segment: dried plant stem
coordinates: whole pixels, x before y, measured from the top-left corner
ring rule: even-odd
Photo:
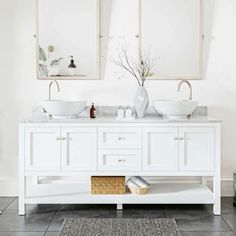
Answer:
[[[127,71],[136,78],[136,79],[138,83],[140,87],[141,85],[141,84],[137,76],[131,69],[127,67],[123,64],[117,61],[113,61],[113,63],[119,66]]]
[[[150,59],[150,50],[146,56],[144,56],[140,55],[138,62],[134,62],[129,59],[128,54],[126,49],[122,49],[120,54],[119,55],[117,60],[114,60],[113,58],[112,62],[116,65],[122,68],[131,74],[137,81],[139,86],[144,86],[146,80],[148,76],[150,76],[151,71],[153,67],[155,64],[155,59]]]

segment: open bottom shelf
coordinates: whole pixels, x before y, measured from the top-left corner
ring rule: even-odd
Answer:
[[[198,184],[184,184],[168,183],[152,184],[149,193],[144,195],[134,195],[130,194],[116,195],[94,195],[90,194],[90,187],[89,183],[84,184],[78,183],[53,183],[48,184],[40,184],[32,186],[31,192],[27,196],[25,200],[25,204],[214,204],[214,199],[213,192],[206,186]]]

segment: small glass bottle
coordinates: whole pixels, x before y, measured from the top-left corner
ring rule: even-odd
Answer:
[[[96,117],[96,109],[94,105],[94,103],[92,103],[92,105],[90,109],[90,117],[91,119],[95,119]]]

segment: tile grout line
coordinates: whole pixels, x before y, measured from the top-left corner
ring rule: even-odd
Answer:
[[[234,233],[232,234],[236,235],[233,231],[179,231],[182,233]]]
[[[48,231],[48,230],[52,223],[61,205],[59,205],[52,218],[46,230],[45,229],[45,233],[44,236],[45,236]]]
[[[5,210],[6,212],[8,208],[15,200],[16,202],[17,198],[14,198],[7,206],[5,209],[1,210],[1,214],[0,214],[1,216],[4,212],[5,214]]]
[[[230,231],[201,231],[202,232],[229,232],[234,234],[235,236],[236,234],[236,233],[230,226],[226,221],[223,216],[223,214],[222,214],[219,216],[228,227]],[[200,231],[181,231],[180,230],[181,233],[196,232],[196,233]],[[177,220],[176,222],[176,223],[179,228],[178,222],[177,224]],[[165,213],[166,208],[164,211]],[[211,215],[214,216],[214,214]]]
[[[18,201],[18,198],[16,196],[16,199],[15,199],[9,204],[5,210],[6,211],[18,211],[18,209],[14,210],[8,210],[9,206],[10,207],[15,201],[17,205]]]
[[[0,230],[0,234],[1,232],[8,233],[16,233],[14,232],[19,233],[46,233],[43,231],[36,231],[38,230],[34,231],[36,230],[32,231],[28,231],[24,230],[24,231],[15,230],[11,231],[7,230],[3,231],[5,230]]]
[[[221,217],[226,224],[235,235],[236,235],[236,233],[230,226],[224,218],[224,216],[222,214]]]

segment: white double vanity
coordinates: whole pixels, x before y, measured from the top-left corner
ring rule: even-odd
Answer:
[[[97,0],[74,0],[69,2],[53,0],[37,0],[37,29],[35,33],[37,49],[37,78],[41,80],[53,80],[49,86],[49,100],[43,102],[42,106],[53,118],[45,116],[32,118],[19,124],[19,214],[24,216],[26,204],[116,204],[120,210],[123,204],[213,204],[214,214],[219,215],[220,211],[221,124],[220,120],[211,119],[200,114],[187,118],[196,108],[197,102],[193,101],[191,84],[187,80],[202,79],[202,68],[204,41],[209,37],[205,14],[211,14],[203,9],[213,9],[213,7],[206,7],[207,1],[185,0],[182,5],[175,1],[136,1],[128,6],[126,2],[108,3]],[[155,112],[148,114],[145,118],[129,120],[115,120],[115,112],[107,112],[107,108],[99,109],[100,113],[96,119],[90,119],[88,113],[75,118],[84,108],[86,102],[82,101],[69,102],[51,99],[51,87],[54,80],[59,90],[58,80],[87,80],[102,79],[100,71],[100,57],[114,58],[116,54],[115,49],[126,43],[131,46],[131,51],[139,45],[130,56],[140,63],[135,75],[132,66],[131,73],[138,81],[143,93],[139,100],[146,101],[138,107],[148,107],[148,94],[144,94],[144,83],[146,79],[181,79],[178,90],[184,82],[188,84],[190,91],[189,100],[173,101],[152,101],[158,113],[173,119],[164,119]],[[140,176],[147,178],[151,185],[149,193],[144,195],[91,195],[90,190],[90,176]],[[146,60],[139,61],[141,56],[147,48],[152,49]],[[130,69],[129,57],[124,53],[127,65]],[[157,64],[153,63],[152,58],[158,58]],[[151,28],[154,20],[157,26]],[[119,60],[117,64],[124,69]],[[126,48],[119,53],[126,52]],[[67,119],[61,118],[67,115]],[[128,25],[126,19],[130,20]]]
[[[28,120],[19,124],[19,214],[24,216],[26,204],[106,204],[117,204],[118,208],[122,208],[122,204],[214,204],[213,210],[216,215],[220,215],[220,195],[221,137],[221,121],[204,117],[194,117],[183,120],[170,120],[155,116],[148,115],[144,118],[131,121],[118,121],[113,117],[108,116],[91,119],[84,117],[73,119],[58,120],[49,118]],[[89,177],[94,176],[134,176],[137,175],[145,177],[163,177],[151,185],[150,192],[145,195],[134,195],[130,194],[118,195],[91,195]],[[51,181],[44,177],[74,177],[78,180]],[[183,181],[191,177],[201,177],[201,183],[196,181]],[[208,188],[207,179],[213,179],[213,189]],[[165,177],[172,177],[172,181],[165,181]],[[174,180],[180,177],[185,177],[178,181]]]

